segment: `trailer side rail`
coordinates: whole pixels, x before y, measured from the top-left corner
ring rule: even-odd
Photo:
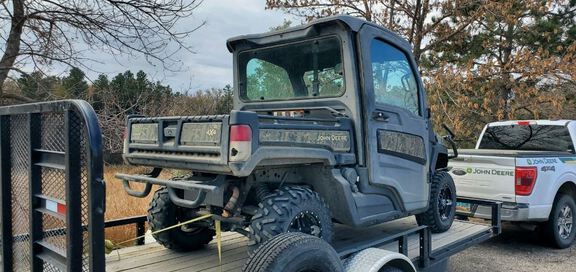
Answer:
[[[368,241],[358,241],[339,248],[338,253],[341,259],[343,259],[353,254],[369,248],[378,248],[393,243],[397,243],[399,253],[408,256],[408,246],[409,236],[418,235],[419,245],[419,254],[413,262],[421,269],[430,267],[445,260],[451,256],[469,247],[487,240],[501,233],[501,226],[500,213],[501,203],[497,202],[492,202],[475,199],[465,198],[458,198],[458,202],[460,202],[491,207],[492,215],[491,226],[484,231],[477,233],[436,249],[432,251],[431,238],[431,233],[427,226],[423,226],[415,227],[405,231],[392,235],[388,235]]]

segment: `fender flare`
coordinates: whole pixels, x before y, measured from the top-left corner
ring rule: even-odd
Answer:
[[[377,248],[368,248],[352,255],[344,260],[344,270],[347,272],[357,271],[376,272],[387,266],[395,267],[400,269],[404,272],[415,272],[417,271],[414,265],[408,257],[399,253]]]

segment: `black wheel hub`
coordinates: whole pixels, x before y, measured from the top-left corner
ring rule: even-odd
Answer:
[[[317,237],[321,237],[322,233],[322,228],[320,222],[320,220],[318,216],[312,212],[306,211],[302,211],[295,216],[289,225],[288,232],[299,232],[309,234]]]
[[[450,219],[454,210],[452,208],[455,203],[453,201],[453,193],[449,186],[445,185],[442,189],[439,194],[438,201],[439,214],[442,221],[446,221]]]

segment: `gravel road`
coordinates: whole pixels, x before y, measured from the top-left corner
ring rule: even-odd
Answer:
[[[513,272],[536,271],[541,272],[576,271],[576,244],[570,248],[561,250],[549,248],[546,244],[545,238],[540,237],[538,232],[524,229],[511,225],[504,225],[503,232],[501,235],[481,244],[470,248],[451,257],[449,263],[449,272],[472,271],[493,272],[500,271]]]

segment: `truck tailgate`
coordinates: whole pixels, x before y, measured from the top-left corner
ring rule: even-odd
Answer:
[[[506,202],[515,202],[515,185],[514,180],[516,159],[513,157],[507,157],[476,155],[467,154],[464,150],[458,158],[451,160],[450,165],[452,168],[450,172],[456,184],[458,196],[491,200]]]

